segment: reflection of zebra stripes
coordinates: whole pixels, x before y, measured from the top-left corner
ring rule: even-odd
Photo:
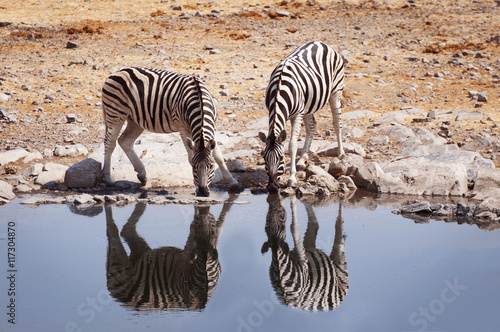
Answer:
[[[137,234],[136,225],[145,210],[146,204],[137,204],[134,211],[122,230],[121,234],[130,248],[130,255],[127,254],[121,241],[118,229],[114,222],[110,205],[106,207],[107,230],[108,242],[107,267],[107,284],[111,295],[126,306],[137,310],[155,308],[167,310],[200,310],[204,308],[211,297],[217,285],[221,272],[217,251],[218,239],[226,217],[231,204],[225,204],[218,222],[210,213],[209,206],[195,206],[195,215],[191,224],[189,236],[183,249],[172,247],[163,247],[156,249],[151,249],[141,236]]]
[[[186,147],[193,170],[194,181],[199,195],[208,196],[209,192],[208,188],[214,176],[214,166],[212,154],[222,171],[224,178],[234,184],[235,182],[224,163],[223,157],[215,141],[215,129],[216,111],[214,99],[204,84],[195,76],[186,75],[162,70],[138,68],[125,68],[107,78],[102,90],[104,120],[106,127],[105,140],[105,156],[103,170],[106,183],[112,184],[110,161],[112,153],[123,124],[126,120],[128,125],[118,141],[132,163],[142,184],[145,185],[147,180],[145,167],[133,149],[133,144],[144,130],[159,133],[179,132]]]
[[[328,46],[320,42],[310,42],[296,49],[277,66],[272,73],[266,93],[265,102],[269,112],[269,132],[267,138],[264,133],[259,133],[259,138],[267,144],[264,153],[264,157],[269,178],[268,191],[277,192],[279,178],[284,172],[284,157],[281,146],[286,137],[285,125],[289,118],[292,126],[290,142],[290,155],[292,159],[291,164],[288,185],[297,186],[295,158],[297,151],[297,140],[303,119],[306,127],[306,138],[302,152],[302,156],[309,151],[316,125],[314,113],[322,108],[329,102],[332,110],[334,128],[336,130],[339,148],[339,155],[344,153],[341,138],[341,128],[340,115],[342,91],[344,86],[344,69],[342,57]]]
[[[292,216],[291,231],[294,242],[294,249],[290,251],[286,239],[286,212],[281,198],[272,196],[268,197],[269,207],[266,224],[266,232],[269,240],[263,244],[262,252],[266,252],[270,247],[272,251],[272,262],[270,268],[270,280],[279,299],[288,306],[314,311],[324,311],[331,310],[338,306],[346,295],[348,287],[348,278],[344,244],[342,208],[339,204],[339,213],[335,226],[335,236],[332,250],[329,256],[322,251],[316,248],[316,237],[319,226],[311,206],[305,204],[308,217],[308,226],[303,239],[301,242],[296,216],[295,198],[291,197]]]

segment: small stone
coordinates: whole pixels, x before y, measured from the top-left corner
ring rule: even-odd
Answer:
[[[77,118],[75,114],[71,113],[69,114],[67,114],[66,117],[67,123],[72,123],[76,122]]]
[[[79,47],[79,44],[75,42],[69,41],[68,41],[66,45],[66,48],[69,49],[74,49]]]

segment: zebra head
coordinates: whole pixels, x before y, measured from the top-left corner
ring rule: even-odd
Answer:
[[[264,132],[259,132],[259,137],[262,142],[266,143],[266,146],[263,152],[263,156],[265,161],[266,169],[268,174],[269,180],[267,187],[266,187],[270,194],[274,194],[278,192],[279,188],[279,182],[285,170],[284,155],[284,148],[282,143],[286,140],[286,131],[283,129],[277,138],[272,131],[267,138]]]
[[[196,195],[199,196],[208,197],[210,193],[209,187],[214,177],[215,172],[214,165],[214,159],[212,155],[212,150],[215,148],[216,144],[215,140],[211,139],[205,145],[201,139],[199,144],[195,144],[191,139],[187,138],[188,146],[194,153],[192,160],[193,180],[196,187]]]

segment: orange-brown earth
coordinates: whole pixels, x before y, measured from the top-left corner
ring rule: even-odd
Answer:
[[[0,120],[0,151],[21,147],[42,152],[55,146],[80,143],[91,149],[102,141],[103,132],[100,99],[100,90],[106,77],[123,66],[146,66],[200,74],[219,101],[218,129],[237,132],[244,131],[248,123],[267,115],[263,99],[269,76],[276,64],[297,46],[312,40],[322,40],[347,57],[344,113],[356,110],[370,110],[377,114],[360,120],[344,121],[344,127],[355,126],[363,130],[373,125],[378,115],[394,111],[406,106],[430,111],[434,109],[479,111],[485,113],[481,120],[451,121],[449,128],[455,134],[449,139],[450,143],[465,143],[472,135],[483,132],[498,138],[500,115],[500,67],[499,24],[500,8],[493,0],[455,1],[340,1],[171,1],[91,0],[64,2],[54,0],[18,1],[0,0],[0,92],[11,96],[7,102],[0,103],[17,120],[12,123]],[[326,129],[332,130],[330,109],[321,110],[318,117],[318,135],[325,137]],[[371,152],[375,158],[386,158],[398,152],[392,142]],[[444,119],[414,123],[410,117],[404,124],[411,126],[425,126],[436,134]],[[487,102],[475,102],[468,96],[471,90],[488,92]],[[489,149],[480,152],[500,165],[500,152]],[[368,147],[371,135],[368,131],[361,139],[349,139]],[[70,165],[76,159],[49,157],[54,161]],[[66,124],[66,114],[76,114],[78,123]],[[81,134],[70,133],[76,126],[87,128]],[[254,166],[258,159],[245,159],[244,166]],[[77,48],[66,48],[68,42],[76,42]],[[464,55],[463,50],[479,52]],[[22,163],[16,163],[19,168],[27,167]]]

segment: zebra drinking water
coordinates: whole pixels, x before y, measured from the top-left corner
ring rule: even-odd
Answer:
[[[293,250],[290,249],[286,240],[286,223],[287,215],[284,206],[284,199],[277,195],[269,195],[268,200],[269,207],[265,228],[268,239],[262,246],[262,253],[267,252],[271,247],[272,253],[272,261],[269,271],[272,285],[280,301],[285,305],[311,311],[327,311],[336,308],[347,294],[348,284],[348,279],[343,230],[342,203],[339,203],[339,211],[335,226],[335,233],[332,250],[329,256],[321,250],[316,248],[316,238],[319,226],[311,205],[304,202],[308,218],[307,228],[303,242],[300,238],[297,220],[295,195],[290,198],[292,216],[292,220],[290,225],[294,246]]]
[[[218,241],[228,213],[232,204],[236,197],[232,196],[224,205],[217,221],[210,212],[210,206],[195,206],[195,213],[190,228],[190,233],[183,249],[168,246],[155,249],[151,249],[144,239],[137,232],[136,227],[146,208],[145,204],[138,203],[130,217],[120,233],[113,218],[111,206],[105,206],[108,244],[106,272],[108,290],[113,297],[129,308],[140,310],[160,309],[165,310],[183,310],[198,311],[204,308],[211,298],[219,281],[221,270],[217,252]],[[124,238],[130,249],[130,254],[128,255],[121,240],[120,235]]]
[[[308,153],[316,126],[314,113],[322,108],[329,102],[333,118],[333,123],[337,136],[339,156],[344,154],[341,135],[341,123],[340,118],[342,93],[344,85],[344,63],[342,57],[328,46],[320,42],[309,42],[299,47],[278,64],[272,73],[265,95],[265,104],[269,111],[269,131],[267,136],[264,132],[259,132],[259,137],[266,145],[264,152],[264,158],[269,178],[268,189],[269,193],[276,193],[279,188],[279,179],[285,170],[283,144],[287,135],[285,128],[287,120],[291,120],[291,134],[289,148],[291,158],[290,173],[288,185],[293,187],[297,186],[296,173],[296,166],[297,140],[302,122],[304,121],[306,132],[306,139],[302,150],[301,157]]]
[[[142,162],[133,149],[134,142],[141,134],[145,130],[157,133],[166,133],[179,132],[188,153],[189,162],[192,166],[194,183],[197,188],[197,196],[209,196],[209,186],[214,176],[214,157],[222,172],[223,178],[234,186],[239,186],[228,170],[224,162],[223,156],[215,141],[215,131],[216,109],[214,99],[207,88],[197,76],[177,73],[156,69],[134,68],[125,68],[108,77],[102,89],[102,96],[104,120],[106,127],[104,142],[105,146],[105,155],[103,169],[105,183],[112,185],[113,181],[111,177],[111,157],[117,140],[133,165],[138,177],[143,186],[147,181],[146,170]],[[127,127],[118,139],[120,131],[125,121],[127,121]]]

